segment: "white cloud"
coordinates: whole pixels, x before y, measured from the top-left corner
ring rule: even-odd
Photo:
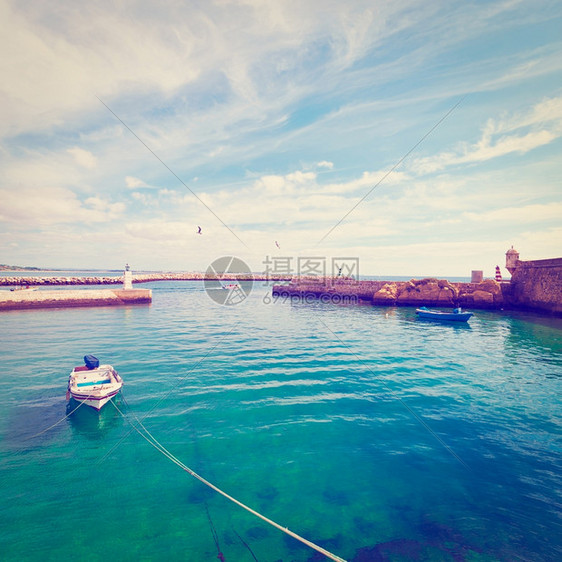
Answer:
[[[447,263],[454,263],[443,240],[461,243],[468,236],[497,240],[517,222],[531,233],[536,219],[557,221],[560,167],[555,141],[562,135],[562,104],[556,79],[562,67],[559,42],[515,46],[512,30],[556,16],[521,2],[447,5],[416,0],[342,2],[338,0],[269,2],[262,0],[181,3],[147,9],[145,2],[136,0],[108,11],[102,4],[59,2],[55,14],[49,5],[39,2],[0,4],[0,47],[4,53],[0,91],[0,143],[1,216],[7,229],[39,228],[55,249],[57,230],[84,240],[83,224],[103,225],[103,241],[125,230],[110,221],[123,218],[126,200],[129,205],[124,241],[140,256],[149,252],[161,263],[177,264],[173,244],[181,244],[189,258],[203,260],[229,245],[240,251],[240,244],[96,98],[100,96],[180,178],[199,178],[197,194],[253,248],[254,253],[270,251],[275,238],[290,252],[313,245],[374,187],[435,119],[433,111],[468,91],[480,92],[455,112],[455,127],[441,127],[420,146],[428,157],[415,160],[416,152],[352,212],[321,246],[328,251],[351,250],[385,258],[391,274],[399,255],[412,265],[420,251],[429,265],[433,242]],[[510,167],[478,166],[505,155],[530,155],[509,161]],[[473,115],[493,116],[478,134]],[[491,40],[506,45],[500,54],[484,47]],[[451,139],[471,139],[450,151]],[[192,236],[196,224],[202,224],[206,236]],[[478,239],[472,247],[479,251],[488,243]],[[427,246],[412,247],[412,240],[427,241]],[[535,164],[521,182],[525,165]],[[541,101],[530,107],[531,94]]]
[[[562,227],[555,227],[548,229],[534,229],[523,232],[519,235],[516,244],[516,248],[520,253],[520,259],[524,260],[543,259],[547,259],[557,257],[562,257],[562,252],[560,244],[560,240],[562,240]]]
[[[471,145],[465,143],[460,145],[456,152],[444,152],[430,157],[415,159],[410,168],[419,174],[427,174],[436,172],[455,165],[482,162],[512,153],[518,153],[523,154],[542,146],[549,144],[562,135],[562,97],[557,97],[539,103],[523,114],[497,120],[490,119],[484,128],[480,140]]]
[[[96,167],[97,163],[97,159],[92,153],[79,147],[75,147],[67,150],[67,152],[72,155],[75,161],[81,166],[88,169],[92,169]]]
[[[125,179],[126,186],[131,189],[146,188],[151,188],[153,187],[147,184],[142,180],[131,176],[127,176]]]
[[[83,9],[78,9],[70,3],[57,6],[57,19],[51,19],[47,8],[35,3],[27,11],[25,6],[17,6],[3,3],[0,7],[0,47],[8,63],[2,67],[4,79],[0,90],[2,134],[13,135],[29,129],[38,130],[60,124],[63,115],[76,114],[83,110],[99,110],[99,102],[94,98],[97,93],[101,98],[113,95],[120,89],[131,91],[138,87],[165,92],[169,92],[197,77],[201,68],[192,52],[193,35],[184,17],[176,22],[175,33],[170,34],[168,25],[153,21],[150,26],[150,18],[127,17],[132,15],[91,5]],[[201,18],[192,13],[192,27],[205,26]]]
[[[321,188],[324,193],[337,193],[341,194],[359,192],[358,195],[364,196],[371,190],[367,189],[376,187],[381,190],[403,183],[408,180],[408,175],[403,172],[393,172],[389,173],[383,169],[382,171],[365,171],[359,178],[340,183],[326,185]]]
[[[66,150],[59,152],[50,151],[26,150],[23,155],[17,157],[7,156],[3,159],[0,171],[3,186],[44,186],[63,185],[68,186],[72,185],[77,187],[85,185],[84,178],[90,175],[86,173],[83,166],[77,166],[70,159]]]
[[[170,243],[179,243],[194,232],[192,227],[183,222],[160,220],[162,219],[154,219],[143,222],[130,222],[126,224],[125,229],[127,233],[136,238],[160,241]]]
[[[531,223],[535,222],[539,223],[543,223],[547,221],[555,220],[562,223],[562,203],[556,202],[546,204],[541,204],[525,205],[518,207],[504,207],[496,209],[479,212],[475,212],[463,213],[467,219],[475,221],[483,221],[497,223],[509,223],[514,224]]]
[[[499,133],[510,132],[525,127],[530,127],[543,126],[549,123],[557,133],[562,133],[562,96],[542,100],[527,111],[505,118],[499,120],[495,123],[491,120],[489,124],[492,132]]]
[[[88,197],[84,202],[86,206],[96,211],[107,213],[108,217],[113,218],[119,217],[124,211],[126,207],[124,203],[120,202],[115,203],[111,203],[108,201],[99,197]]]
[[[27,187],[21,187],[17,189],[0,189],[0,197],[2,204],[0,211],[0,221],[16,224],[19,229],[25,226],[32,229],[41,226],[69,223],[78,223],[85,224],[106,222],[119,218],[123,213],[126,207],[121,203],[113,203],[98,197],[91,197],[82,203],[75,193],[69,189],[58,187],[43,187],[39,188]]]

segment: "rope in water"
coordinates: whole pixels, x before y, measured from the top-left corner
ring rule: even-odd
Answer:
[[[221,562],[225,562],[225,559],[220,547],[218,536],[218,534],[215,528],[211,518],[207,504],[205,504],[205,508],[207,516],[213,537],[218,553],[217,557]]]
[[[254,553],[246,541],[243,540],[243,539],[235,529],[233,527],[233,531],[242,543],[248,550],[256,562],[259,562]]]
[[[77,411],[85,402],[85,400],[80,402],[78,406],[71,411],[62,418],[50,426],[36,434],[21,440],[26,441],[37,437],[48,431],[56,426],[61,423]],[[86,399],[90,398],[90,395]]]
[[[176,381],[174,385],[170,388],[168,392],[162,396],[144,416],[142,419],[146,417],[162,403],[187,377],[192,372],[226,339],[233,333],[239,322],[236,322],[230,329],[215,345],[213,345],[197,363],[193,365],[191,369]],[[128,432],[123,435],[120,440],[115,443],[97,462],[97,464],[101,464],[134,430],[132,427]]]
[[[144,432],[129,419],[125,415],[113,401],[109,401],[117,410],[131,425],[138,434],[162,454],[187,473],[240,507],[274,527],[327,557],[337,562],[346,562],[345,560],[321,547],[283,526],[266,517],[228,494],[210,482],[205,479],[183,463],[172,454],[151,434],[138,418],[135,419]]]

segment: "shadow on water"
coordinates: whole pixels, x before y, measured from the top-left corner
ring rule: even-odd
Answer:
[[[52,441],[66,427],[63,422],[66,415],[65,407],[66,403],[64,395],[47,398],[42,397],[37,399],[32,398],[24,404],[18,404],[11,413],[4,437],[4,446],[9,449],[26,449],[36,447]]]
[[[429,560],[460,561],[478,559],[483,553],[482,549],[468,542],[466,538],[458,530],[433,521],[425,520],[418,526],[418,533],[422,535],[420,539],[406,538],[398,538],[358,549],[351,562],[391,562],[417,560]]]
[[[93,440],[101,440],[110,431],[122,425],[123,421],[121,415],[110,404],[106,404],[100,412],[89,406],[81,405],[72,399],[67,402],[64,395],[49,398],[33,399],[16,406],[11,413],[4,436],[4,447],[9,450],[24,450],[46,445],[56,440],[67,428],[69,423],[73,431]]]
[[[452,321],[436,319],[431,319],[416,317],[412,319],[412,320],[421,325],[426,325],[431,326],[442,327],[446,329],[463,330],[470,330],[472,329],[469,323],[467,322]]]
[[[562,319],[558,318],[544,318],[522,313],[516,314],[512,314],[504,319],[505,324],[508,330],[508,335],[506,339],[506,348],[516,355],[523,349],[529,349],[534,350],[538,353],[535,358],[543,362],[547,362],[557,366],[561,365],[560,356],[562,353]]]
[[[351,562],[403,562],[415,560],[439,560],[455,562],[467,560],[469,555],[477,555],[477,553],[467,548],[433,543],[428,543],[410,539],[396,539],[369,547],[365,547],[358,550]]]
[[[104,439],[107,434],[117,428],[123,426],[123,419],[119,412],[108,402],[100,411],[86,405],[81,405],[72,399],[68,402],[67,409],[68,421],[72,429],[75,433],[95,441]],[[120,398],[116,396],[115,400],[119,403]]]

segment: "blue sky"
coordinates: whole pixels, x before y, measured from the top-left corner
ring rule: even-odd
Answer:
[[[121,268],[127,261],[134,269],[203,271],[215,257],[233,254],[247,261],[254,271],[263,271],[266,257],[358,257],[362,275],[468,276],[474,268],[491,277],[512,244],[526,260],[562,255],[562,3],[555,1],[447,1],[213,0],[180,2],[0,2],[1,77],[0,90],[0,263],[59,268]],[[451,112],[407,157],[403,158],[447,113]],[[325,238],[326,234],[364,197],[363,201]],[[374,185],[405,158],[373,191]]]

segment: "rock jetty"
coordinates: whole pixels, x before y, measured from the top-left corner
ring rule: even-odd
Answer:
[[[0,277],[0,286],[28,286],[32,287],[43,286],[85,285],[111,285],[123,283],[123,277],[72,277],[50,276],[8,276],[4,277]]]
[[[349,302],[353,300],[369,302],[376,305],[397,306],[421,306],[462,307],[482,309],[500,309],[506,304],[502,293],[502,284],[490,279],[477,283],[452,283],[445,279],[427,278],[402,282],[372,281],[357,281],[349,279],[319,278],[315,279],[296,279],[287,284],[273,285],[273,295],[286,296],[312,297],[337,300],[333,297]]]
[[[108,277],[88,276],[33,276],[26,275],[22,276],[10,276],[0,277],[0,286],[28,286],[32,287],[41,286],[87,285],[110,285],[123,284],[123,276]],[[133,283],[144,283],[156,281],[174,281],[220,279],[225,280],[252,280],[256,281],[260,280],[275,281],[289,281],[292,276],[271,275],[267,276],[252,274],[254,275],[240,274],[229,274],[221,276],[212,275],[196,272],[187,272],[183,273],[161,273],[133,274]]]

